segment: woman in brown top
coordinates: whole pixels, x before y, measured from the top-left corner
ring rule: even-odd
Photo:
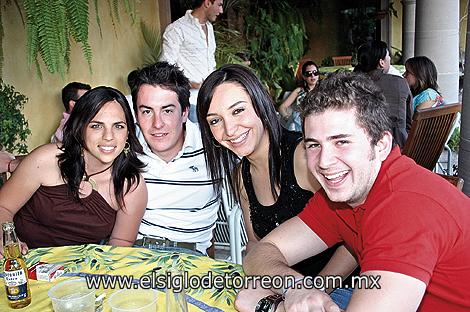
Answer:
[[[109,237],[109,245],[131,246],[135,239],[147,203],[147,190],[140,173],[144,165],[137,159],[137,153],[141,153],[142,149],[135,135],[135,127],[129,106],[124,96],[118,90],[107,87],[98,87],[89,91],[78,100],[64,129],[64,139],[62,144],[48,144],[38,147],[24,159],[7,182],[0,190],[0,222],[14,220],[19,238],[30,247],[54,246],[93,243]],[[22,251],[26,251],[28,247],[24,246]]]

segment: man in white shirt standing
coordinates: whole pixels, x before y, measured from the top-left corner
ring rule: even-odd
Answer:
[[[212,180],[208,174],[200,132],[198,126],[187,119],[189,104],[189,81],[178,67],[164,62],[157,63],[134,71],[128,76],[128,81],[137,122],[138,137],[145,154],[138,157],[147,165],[143,174],[148,190],[148,200],[147,207],[140,226],[135,246],[202,254],[211,246],[212,232],[216,225],[219,197],[214,189]]]
[[[223,13],[223,0],[194,0],[194,10],[188,10],[185,15],[167,26],[163,35],[163,40],[162,53],[160,60],[177,65],[189,79],[191,85],[190,96],[190,108],[189,119],[197,123],[196,106],[198,91],[203,81],[216,67],[215,54],[216,46],[214,32],[211,22],[214,22],[219,14]]]

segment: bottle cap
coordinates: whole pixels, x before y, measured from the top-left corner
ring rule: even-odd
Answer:
[[[3,231],[10,231],[15,229],[15,227],[13,221],[7,221],[2,224],[2,227]]]

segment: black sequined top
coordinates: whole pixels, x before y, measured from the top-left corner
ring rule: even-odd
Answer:
[[[282,160],[280,193],[276,202],[270,206],[263,206],[258,201],[253,186],[250,171],[250,162],[244,157],[242,161],[242,175],[243,181],[248,197],[250,208],[250,216],[254,232],[260,239],[265,236],[280,224],[301,212],[304,208],[308,200],[313,196],[312,192],[302,189],[298,184],[295,178],[294,171],[294,164],[293,162],[295,149],[302,139],[301,134],[283,129],[281,144],[281,162]]]

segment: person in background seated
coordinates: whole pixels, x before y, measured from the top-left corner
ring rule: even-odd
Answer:
[[[0,151],[0,173],[12,173],[16,168],[20,161],[17,159],[11,154],[5,151]]]
[[[143,174],[149,191],[149,196],[146,211],[139,229],[138,239],[134,245],[155,249],[162,249],[182,251],[190,253],[205,254],[211,245],[212,233],[216,225],[217,213],[219,206],[219,195],[214,191],[212,178],[207,173],[204,151],[199,130],[195,124],[188,120],[190,82],[178,67],[163,61],[152,65],[132,71],[128,79],[138,126],[138,137],[146,153],[139,158],[148,166]]]
[[[441,106],[445,104],[444,99],[438,91],[437,74],[437,70],[433,62],[427,56],[417,56],[408,59],[405,63],[405,72],[403,76],[407,81],[414,96],[413,101],[414,110],[422,109]]]
[[[247,255],[244,262],[244,270],[247,275],[296,276],[296,288],[289,284],[285,290],[275,289],[271,291],[283,293],[285,311],[340,311],[329,296],[321,290],[314,289],[300,274],[289,268],[292,264],[318,253],[339,242],[343,242],[354,253],[360,264],[362,286],[356,285],[346,311],[401,311],[446,311],[461,312],[470,310],[470,249],[468,245],[470,238],[470,198],[446,180],[416,164],[413,160],[401,154],[399,148],[393,144],[390,121],[386,113],[387,105],[380,89],[367,77],[354,73],[337,73],[323,80],[314,92],[308,94],[301,109],[304,122],[304,137],[309,171],[314,175],[322,186],[299,215],[283,223],[255,246]],[[239,311],[259,311],[254,308],[259,297],[253,290],[241,290],[236,304]],[[316,286],[320,288],[322,283],[317,281]]]
[[[144,165],[136,156],[143,151],[135,135],[135,127],[128,103],[118,90],[107,87],[98,87],[89,91],[78,100],[64,129],[63,143],[47,144],[37,148],[24,158],[10,178],[0,190],[0,222],[14,221],[19,239],[32,248],[93,243],[97,243],[109,237],[109,244],[119,246],[131,246],[135,240],[147,199],[147,190],[140,173]]]
[[[388,47],[386,43],[382,41],[371,41],[360,46],[357,53],[358,63],[354,70],[356,72],[362,72],[367,74],[376,84],[380,88],[384,94],[386,99],[388,115],[392,123],[392,134],[395,142],[403,149],[411,127],[413,113],[412,102],[412,95],[407,83],[402,77],[387,74],[390,67],[390,57]]]
[[[205,78],[216,68],[215,54],[216,48],[215,36],[212,23],[215,22],[218,16],[223,13],[223,0],[192,0],[194,10],[186,10],[185,15],[167,26],[163,35],[161,61],[165,61],[171,64],[177,65],[184,73],[189,80],[191,86],[189,118],[191,121],[197,123],[196,110],[197,95],[200,87]]]
[[[198,115],[203,144],[207,154],[206,158],[212,179],[217,182],[216,186],[219,190],[224,173],[230,174],[230,190],[241,203],[249,241],[247,247],[248,254],[258,241],[284,222],[302,211],[309,198],[320,188],[315,178],[308,172],[304,148],[300,133],[289,131],[281,127],[271,98],[258,79],[249,68],[242,65],[225,65],[211,74],[202,85],[198,99]],[[305,274],[315,275],[324,267],[335,250],[331,248],[328,252],[301,264],[297,268]],[[334,272],[346,276],[356,267],[356,263],[348,251],[340,246],[333,257],[341,261],[337,266],[332,265],[335,269],[341,267],[342,271]]]
[[[62,102],[65,108],[65,112],[63,112],[63,116],[58,127],[56,131],[51,139],[51,143],[62,142],[63,138],[63,130],[64,126],[70,115],[75,105],[76,101],[84,94],[91,89],[90,85],[78,82],[71,82],[65,86],[62,90]]]
[[[306,94],[310,91],[314,89],[318,82],[320,73],[318,67],[316,63],[312,61],[307,61],[303,63],[301,70],[302,80],[302,86],[297,88],[289,94],[289,95],[279,107],[278,110],[284,120],[286,120],[286,125],[287,129],[292,130],[299,132],[302,132],[302,127],[300,115],[299,108],[302,101]]]

